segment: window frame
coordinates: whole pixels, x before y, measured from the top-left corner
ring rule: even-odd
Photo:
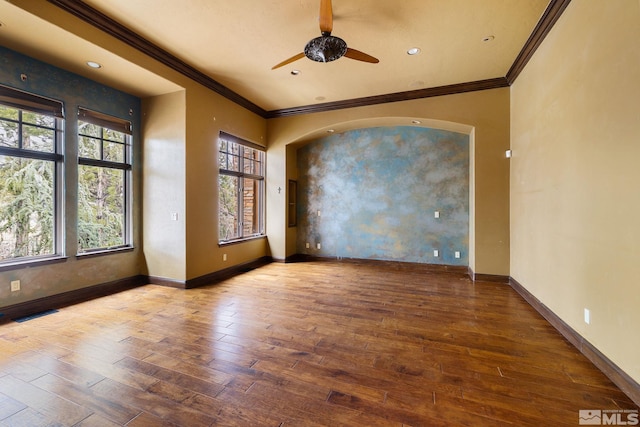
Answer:
[[[266,190],[265,186],[266,178],[266,148],[222,131],[219,133],[216,154],[217,154],[218,174],[218,196],[217,200],[218,206],[218,219],[217,223],[218,231],[218,244],[221,246],[256,239],[264,238],[266,235],[266,215],[265,208]],[[220,185],[222,176],[232,176],[238,179],[238,188],[236,200],[236,204],[238,211],[238,218],[236,226],[239,231],[238,236],[228,239],[222,239],[220,235]],[[246,235],[244,233],[244,208],[243,199],[244,179],[251,179],[259,182],[259,189],[256,203],[257,207],[258,232]],[[259,163],[261,166],[260,174],[245,172],[245,162],[246,158],[243,151],[247,148],[254,150],[260,153]],[[230,144],[236,144],[238,147],[237,159],[238,163],[238,170],[228,169],[229,157],[236,157],[236,155],[229,155],[230,151],[221,152],[223,140]],[[223,153],[226,158],[227,168],[220,167],[220,158]]]
[[[78,154],[77,171],[82,166],[86,166],[119,170],[123,171],[123,188],[124,196],[123,209],[124,213],[123,230],[123,243],[117,245],[80,250],[79,242],[76,246],[76,257],[85,257],[124,251],[134,249],[132,208],[133,200],[132,190],[133,172],[133,129],[130,121],[98,112],[84,107],[78,107],[78,128],[77,135]],[[123,162],[104,160],[104,141],[114,142],[104,138],[104,128],[125,134]],[[80,141],[82,137],[100,140],[100,159],[85,157],[80,156]],[[93,135],[84,134],[80,133],[80,122],[92,124],[101,127],[100,138]],[[79,220],[76,225],[77,235],[79,241]],[[79,207],[77,203],[75,211],[79,212]],[[78,178],[78,189],[80,183]]]
[[[0,156],[13,157],[52,162],[54,170],[53,175],[53,237],[52,253],[43,255],[25,256],[0,260],[0,271],[20,267],[52,262],[65,259],[65,249],[64,184],[64,176],[65,160],[64,151],[65,125],[64,104],[60,101],[27,92],[0,84],[0,104],[18,110],[18,120],[5,118],[1,120],[16,123],[18,127],[18,147],[6,147],[0,146]],[[22,148],[24,125],[48,129],[53,131],[54,139],[52,152],[30,150]],[[55,120],[52,128],[23,121],[23,111],[50,116]]]

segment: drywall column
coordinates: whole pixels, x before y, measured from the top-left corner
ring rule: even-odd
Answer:
[[[185,91],[143,99],[143,244],[148,276],[182,281],[186,280],[185,210],[185,173],[186,115]]]
[[[276,260],[281,261],[285,260],[287,255],[292,255],[292,253],[287,253],[287,206],[286,191],[287,187],[286,158],[287,148],[283,140],[276,140],[268,145],[267,154],[267,168],[266,187],[267,207],[266,211],[267,221],[266,225],[270,252],[272,257]]]

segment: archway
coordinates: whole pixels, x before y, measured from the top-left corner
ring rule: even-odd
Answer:
[[[297,135],[292,134],[287,137],[287,141],[280,141],[279,148],[284,151],[285,157],[284,167],[286,172],[277,188],[281,190],[289,187],[285,184],[290,180],[298,180],[299,176],[297,168],[297,150],[314,141],[332,135],[344,134],[352,131],[376,128],[410,127],[452,132],[468,136],[468,198],[468,252],[465,260],[469,266],[473,265],[475,241],[473,208],[474,204],[474,190],[473,158],[475,139],[474,127],[469,125],[420,117],[374,117],[369,118],[328,122],[321,126],[314,126],[310,123],[297,130]],[[270,238],[274,258],[283,260],[298,252],[298,227],[290,227],[286,225],[286,214],[277,219],[285,223],[277,225],[279,229],[284,229],[284,239],[280,240],[285,247],[283,257],[277,257],[277,248],[273,248],[274,239]],[[272,201],[281,204],[281,212],[287,212],[290,197],[272,192]],[[273,151],[276,147],[270,144],[269,150]],[[316,242],[312,242],[314,247]]]

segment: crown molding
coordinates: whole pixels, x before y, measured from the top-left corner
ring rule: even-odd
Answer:
[[[509,85],[512,85],[540,45],[546,37],[569,4],[571,0],[551,0],[549,4],[532,33],[506,75]]]
[[[350,108],[367,106],[476,91],[507,87],[513,84],[518,76],[569,4],[571,0],[551,0],[544,13],[505,77],[449,85],[367,97],[267,111],[251,101],[228,88],[214,79],[142,37],[111,18],[80,0],[49,0],[47,1],[110,35],[226,98],[266,119],[322,112]]]
[[[200,84],[208,88],[243,107],[265,118],[267,111],[223,85],[202,72],[142,37],[96,9],[79,0],[48,0],[49,2],[132,47]]]
[[[267,112],[267,118],[274,118],[335,110],[358,107],[368,106],[386,103],[405,101],[438,96],[458,94],[468,92],[507,87],[510,85],[504,77],[490,79],[449,85],[403,92],[337,101],[328,103],[317,104],[270,111]]]

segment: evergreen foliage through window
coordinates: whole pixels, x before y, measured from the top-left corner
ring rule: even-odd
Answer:
[[[225,133],[221,132],[219,139],[218,163],[219,167],[219,239],[221,243],[264,235],[264,187],[265,153],[263,148],[259,146]]]
[[[0,85],[0,262],[11,262],[62,254],[61,181],[63,163],[62,146],[63,107],[61,103],[6,87]]]
[[[81,108],[79,112],[78,129],[78,151],[79,155],[78,178],[78,252],[83,253],[101,250],[117,249],[131,245],[129,229],[130,219],[129,211],[131,158],[131,131],[129,122]]]

